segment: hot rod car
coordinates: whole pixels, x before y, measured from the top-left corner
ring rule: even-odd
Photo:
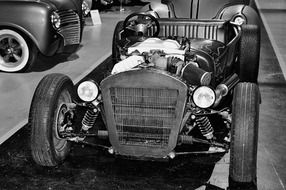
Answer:
[[[16,72],[29,70],[33,65],[39,52],[46,56],[51,56],[57,53],[63,53],[61,52],[72,53],[77,49],[81,40],[82,31],[84,24],[83,16],[88,13],[87,11],[88,6],[86,2],[81,0],[41,0],[37,1],[29,0],[0,0],[0,71],[9,72]]]
[[[72,143],[81,143],[105,149],[112,154],[130,159],[152,160],[173,159],[177,156],[188,154],[195,154],[222,153],[230,151],[230,178],[237,182],[252,182],[256,180],[256,167],[258,124],[260,96],[257,80],[259,61],[260,37],[259,25],[244,24],[243,18],[232,20],[213,19],[203,20],[183,18],[156,18],[149,14],[143,13],[133,13],[126,17],[125,21],[119,22],[114,32],[113,43],[113,51],[114,65],[108,76],[98,83],[91,79],[83,81],[75,87],[69,77],[58,73],[46,75],[39,83],[33,97],[30,110],[31,136],[31,145],[32,157],[37,164],[44,166],[55,166],[63,162],[70,150]],[[96,125],[98,119],[103,121],[104,125]]]

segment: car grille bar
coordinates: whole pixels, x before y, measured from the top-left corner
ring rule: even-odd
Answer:
[[[159,89],[137,88],[110,88],[111,99],[118,136],[120,144],[125,145],[158,147],[163,148],[168,145],[171,129],[175,124],[177,97],[178,93],[177,90],[171,89]]]
[[[105,78],[101,83],[101,88],[103,100],[104,111],[110,142],[116,153],[122,155],[135,157],[158,158],[162,158],[166,156],[176,147],[178,136],[187,98],[188,86],[178,78],[170,75],[166,72],[150,68],[151,69],[136,69],[119,73]]]
[[[58,11],[59,16],[60,14],[61,24],[59,30],[58,28],[58,32],[64,39],[64,46],[68,45],[79,44],[80,42],[80,19],[77,13],[76,13],[72,10],[66,10],[64,11]]]

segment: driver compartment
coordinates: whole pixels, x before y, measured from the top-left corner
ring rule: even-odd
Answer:
[[[187,38],[190,42],[190,47],[189,52],[199,54],[203,53],[208,55],[211,61],[199,63],[199,66],[206,70],[214,73],[214,80],[216,84],[222,81],[227,76],[234,71],[234,64],[232,64],[235,60],[236,55],[233,55],[236,53],[235,49],[240,37],[240,27],[227,21],[223,20],[210,19],[206,20],[201,20],[182,18],[179,19],[175,18],[158,18],[158,20],[160,27],[158,38],[163,39],[174,39]],[[132,34],[126,33],[124,31],[117,33],[119,40],[117,44],[121,50],[127,52],[126,49],[137,42],[153,36],[156,32],[156,27],[155,26],[148,28],[147,33],[143,38],[139,37],[134,37]]]

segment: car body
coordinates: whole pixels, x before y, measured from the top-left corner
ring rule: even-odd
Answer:
[[[254,5],[253,1],[245,0],[212,0],[214,1],[206,0],[157,0],[151,1],[148,5],[144,6],[141,11],[148,12],[154,16],[160,18],[179,18],[202,19],[221,19],[232,20],[239,16],[247,18],[246,22],[250,24],[257,24],[259,21],[255,10],[253,9]]]
[[[110,153],[130,159],[150,160],[173,159],[177,156],[191,154],[195,155],[204,154],[226,153],[230,150],[230,179],[239,182],[256,182],[256,162],[260,95],[257,81],[259,62],[260,38],[260,25],[247,24],[242,18],[232,20],[218,19],[158,18],[144,12],[131,14],[123,21],[118,22],[114,32],[113,41],[113,57],[114,65],[108,76],[98,83],[90,79],[81,82],[75,87],[70,78],[62,74],[51,74],[44,77],[39,84],[34,94],[30,111],[30,122],[32,127],[31,144],[32,155],[36,163],[45,166],[54,166],[60,164],[66,157],[72,143],[81,143],[105,149]],[[95,124],[98,119],[102,119],[103,125]]]
[[[0,70],[7,72],[15,72],[24,71],[30,68],[35,61],[36,55],[39,52],[46,56],[51,56],[55,54],[64,52],[69,53],[74,52],[80,44],[84,23],[83,15],[85,11],[85,7],[82,0],[42,0],[38,1],[30,0],[0,0],[0,29],[1,51]]]

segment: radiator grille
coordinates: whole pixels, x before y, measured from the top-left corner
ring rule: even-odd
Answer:
[[[64,44],[65,46],[68,45],[79,44],[80,42],[80,19],[77,13],[76,13],[72,10],[66,10],[64,11],[58,11],[57,13],[59,14],[61,21],[60,28],[58,29],[58,33],[63,36],[64,40]]]
[[[175,124],[178,91],[174,89],[160,89],[138,88],[111,87],[110,90],[111,102],[114,115],[117,137],[118,135],[120,145],[127,145],[153,147],[164,148],[168,146],[169,138],[172,128]]]

